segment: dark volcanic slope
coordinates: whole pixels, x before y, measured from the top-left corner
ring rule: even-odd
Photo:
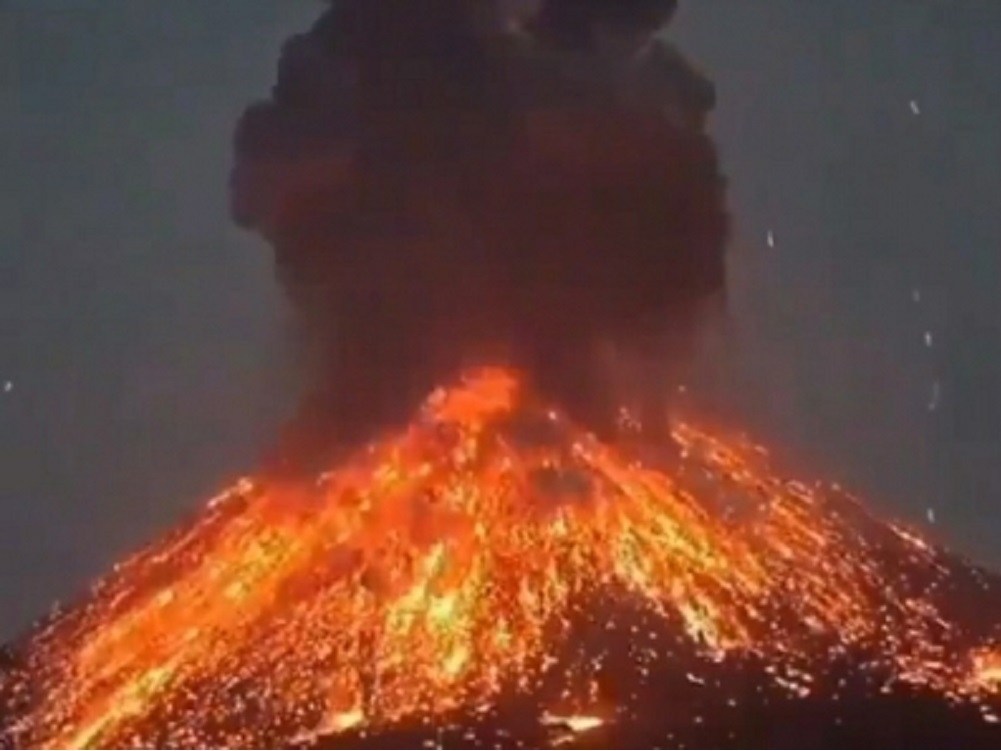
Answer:
[[[937,749],[953,747],[972,749],[997,749],[1001,734],[996,726],[985,724],[975,710],[945,706],[939,697],[902,693],[898,695],[862,697],[854,701],[792,700],[782,696],[754,699],[739,707],[712,701],[692,702],[701,714],[696,717],[674,718],[675,708],[658,703],[647,706],[636,718],[621,718],[589,732],[572,732],[566,724],[540,725],[529,728],[521,717],[499,717],[442,730],[431,729],[344,737],[310,747],[327,749],[500,748],[570,748],[593,749],[631,748],[668,749],[828,748],[851,749]]]
[[[456,717],[452,723],[329,737],[307,747],[328,749],[433,748],[700,748],[705,749],[790,748],[906,748],[910,749],[971,748],[996,748],[1001,736],[998,725],[984,721],[982,709],[969,705],[952,705],[933,692],[902,688],[886,693],[858,675],[851,680],[847,669],[808,698],[794,697],[774,684],[771,674],[759,665],[743,661],[712,668],[705,666],[699,677],[705,686],[677,674],[678,665],[665,665],[662,674],[651,677],[665,687],[650,691],[590,724],[588,715],[540,719],[537,706],[513,704],[486,717]]]
[[[197,519],[117,568],[84,601],[31,634],[13,655],[5,684],[8,745],[21,748],[132,748],[419,747],[425,741],[453,747],[549,747],[574,743],[600,747],[721,747],[826,745],[908,747],[998,745],[994,711],[1001,670],[997,624],[1001,623],[1001,587],[995,578],[935,548],[904,528],[880,522],[838,490],[785,481],[773,475],[762,450],[681,424],[674,433],[684,456],[666,473],[629,463],[554,412],[534,407],[508,373],[488,370],[432,397],[413,425],[306,487],[267,487],[247,480],[211,502]]]

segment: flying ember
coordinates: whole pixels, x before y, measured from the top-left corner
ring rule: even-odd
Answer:
[[[124,563],[94,587],[86,601],[39,628],[22,647],[23,658],[6,679],[8,735],[19,748],[267,748],[414,724],[444,725],[460,715],[482,716],[513,700],[554,746],[606,730],[658,668],[677,659],[681,682],[694,689],[712,682],[679,661],[693,654],[707,666],[751,658],[762,662],[778,689],[808,697],[829,666],[850,653],[869,655],[867,665],[889,683],[911,684],[968,703],[988,702],[997,685],[997,658],[975,650],[990,639],[951,619],[936,596],[936,581],[946,571],[940,551],[910,531],[881,524],[844,493],[776,478],[762,449],[682,423],[674,431],[680,454],[669,473],[633,463],[521,391],[518,379],[504,370],[483,370],[433,394],[411,425],[306,485],[271,486],[248,478],[212,501],[193,522]]]
[[[980,654],[975,657],[975,670],[974,672],[975,680],[986,687],[996,689],[1001,688],[1001,650],[992,652],[987,651]]]

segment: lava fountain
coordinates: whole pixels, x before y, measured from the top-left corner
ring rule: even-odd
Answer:
[[[20,647],[18,665],[5,679],[7,734],[19,748],[261,748],[416,722],[438,722],[458,712],[487,713],[509,700],[531,702],[540,727],[560,726],[560,739],[601,729],[658,664],[676,659],[681,674],[693,655],[709,664],[753,657],[767,666],[771,679],[795,696],[808,697],[827,667],[849,654],[867,655],[866,666],[889,682],[919,685],[963,702],[989,701],[998,665],[980,651],[988,637],[947,613],[937,583],[951,573],[952,559],[909,530],[880,522],[838,489],[787,481],[771,473],[767,452],[741,439],[724,438],[683,422],[673,432],[681,453],[669,472],[634,463],[522,391],[517,377],[503,370],[482,370],[432,394],[413,423],[306,484],[275,486],[247,478],[210,502],[195,520],[118,566],[81,602],[38,628]]]

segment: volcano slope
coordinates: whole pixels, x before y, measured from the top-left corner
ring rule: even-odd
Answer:
[[[497,748],[998,747],[1001,591],[996,578],[933,546],[903,527],[880,522],[839,489],[787,481],[775,476],[762,448],[679,423],[674,437],[683,450],[668,471],[635,465],[532,399],[507,371],[484,370],[432,395],[412,424],[305,486],[268,487],[248,478],[210,502],[190,523],[121,564],[76,605],[51,616],[5,656],[4,745],[15,748]]]

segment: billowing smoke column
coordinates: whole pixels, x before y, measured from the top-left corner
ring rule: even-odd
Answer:
[[[727,220],[716,152],[704,128],[714,104],[715,89],[659,34],[673,17],[677,0],[343,0],[332,3],[314,27],[285,45],[272,98],[248,108],[237,129],[231,205],[237,222],[267,237],[276,255],[278,273],[306,332],[312,361],[310,389],[281,453],[282,459],[315,460],[327,448],[357,444],[385,425],[406,419],[433,385],[468,363],[503,360],[520,367],[539,390],[597,430],[612,430],[615,411],[598,353],[612,347],[680,363],[695,338],[704,310],[722,295]],[[658,398],[668,385],[658,380],[653,390]]]

